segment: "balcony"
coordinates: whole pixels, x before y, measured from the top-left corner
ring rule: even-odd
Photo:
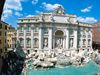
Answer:
[[[24,34],[23,33],[19,33],[19,36],[24,36]]]
[[[34,36],[38,36],[39,35],[38,32],[34,32]]]
[[[26,36],[31,36],[31,33],[26,33]]]

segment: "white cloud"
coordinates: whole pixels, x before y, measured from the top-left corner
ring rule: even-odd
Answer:
[[[24,15],[18,12],[15,12],[15,15],[19,17],[22,16]]]
[[[28,15],[25,17],[33,17],[35,15]]]
[[[21,11],[22,9],[21,0],[6,0],[6,2],[4,8],[5,9],[10,9],[18,11]]]
[[[17,15],[18,16],[22,14],[18,14],[18,11],[22,11],[23,8],[22,8],[21,2],[27,1],[26,0],[6,0],[4,7],[3,16],[2,17],[4,19],[8,18],[9,16],[14,15],[14,11],[16,13],[15,15]],[[8,13],[7,13],[8,12]],[[16,12],[17,12],[17,13]]]
[[[42,3],[43,6],[42,7],[47,10],[51,11],[57,8],[59,7],[57,6],[63,6],[59,4],[48,4],[45,2]]]
[[[29,0],[19,0],[22,2],[27,2]]]
[[[42,13],[40,11],[36,10],[35,11],[37,14]]]
[[[80,22],[90,23],[94,23],[98,21],[93,17],[77,17],[77,20]]]
[[[90,12],[92,8],[92,6],[90,6],[86,8],[81,10],[81,12],[87,13],[85,12]]]
[[[13,13],[12,10],[8,9],[6,9],[3,13],[4,14],[8,14],[6,13],[11,14]]]
[[[3,12],[2,19],[2,20],[6,20],[5,19],[13,14],[12,10],[8,9],[7,9]]]
[[[37,4],[38,2],[38,0],[32,0],[32,4]]]

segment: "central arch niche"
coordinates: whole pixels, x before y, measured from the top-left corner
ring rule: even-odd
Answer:
[[[64,32],[60,30],[57,30],[55,33],[55,47],[58,48],[63,48],[63,44]]]

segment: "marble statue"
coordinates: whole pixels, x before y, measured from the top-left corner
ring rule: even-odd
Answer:
[[[56,43],[56,47],[59,48],[63,47],[62,46],[60,39],[58,39]]]
[[[46,39],[44,39],[44,47],[47,47],[48,45],[48,40]]]
[[[70,47],[73,47],[73,39],[71,39],[70,42]]]

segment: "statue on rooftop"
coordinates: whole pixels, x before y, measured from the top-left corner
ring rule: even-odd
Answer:
[[[58,7],[55,12],[57,14],[65,14],[64,9],[62,6],[58,6]]]

